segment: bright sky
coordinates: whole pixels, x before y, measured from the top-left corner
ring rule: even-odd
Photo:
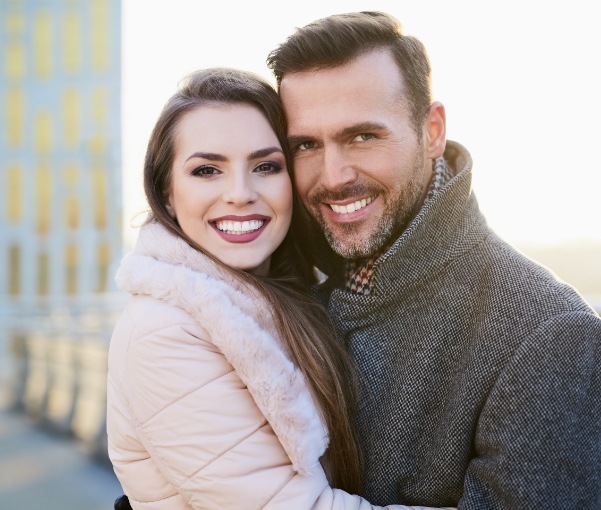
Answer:
[[[432,62],[435,97],[446,105],[448,138],[459,141],[469,149],[474,160],[474,188],[482,208],[495,230],[510,242],[550,243],[581,240],[601,242],[601,159],[598,152],[601,145],[601,36],[594,2],[583,0],[564,1],[520,0],[485,2],[474,0],[307,0],[301,3],[261,0],[252,1],[123,0],[123,163],[125,170],[126,223],[145,207],[141,182],[145,146],[158,113],[183,76],[198,68],[214,66],[238,67],[255,71],[272,80],[264,58],[297,27],[329,14],[360,10],[383,10],[395,15],[402,22],[405,32],[421,39],[427,47]]]

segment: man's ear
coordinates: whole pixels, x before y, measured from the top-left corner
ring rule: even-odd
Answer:
[[[446,146],[446,112],[443,104],[439,102],[434,102],[430,107],[425,125],[426,135],[426,141],[427,157],[434,160],[442,156]]]

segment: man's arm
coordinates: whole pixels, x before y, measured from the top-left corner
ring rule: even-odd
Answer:
[[[557,317],[539,326],[522,345],[495,384],[481,413],[474,444],[475,458],[471,461],[466,474],[464,492],[458,508],[542,509],[601,508],[601,320],[591,314],[572,313]]]

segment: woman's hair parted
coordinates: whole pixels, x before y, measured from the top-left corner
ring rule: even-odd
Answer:
[[[288,168],[292,170],[292,159],[286,137],[286,122],[283,107],[276,91],[267,81],[254,73],[226,68],[212,68],[195,72],[184,79],[178,90],[166,103],[150,136],[144,163],[144,189],[151,212],[147,221],[156,221],[219,265],[232,276],[257,289],[270,304],[283,347],[303,373],[324,418],[329,434],[329,447],[322,462],[334,486],[356,493],[361,488],[361,461],[352,418],[357,399],[355,373],[345,349],[336,338],[334,330],[324,308],[307,294],[308,288],[314,281],[314,272],[301,252],[298,232],[306,231],[299,201],[295,193],[291,228],[283,242],[272,255],[270,276],[258,277],[227,266],[207,252],[183,232],[176,219],[169,213],[168,204],[177,129],[180,120],[185,114],[206,104],[239,104],[255,106],[263,113],[281,144]]]

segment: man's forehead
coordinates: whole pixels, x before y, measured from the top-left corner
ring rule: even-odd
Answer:
[[[298,86],[309,86],[312,82],[322,80],[333,80],[346,78],[354,76],[360,81],[370,81],[375,75],[385,75],[387,79],[395,82],[399,80],[403,81],[402,72],[390,48],[376,48],[369,51],[361,53],[350,60],[338,65],[325,65],[300,71],[288,72],[282,76],[279,86],[280,91],[285,84],[294,83]]]
[[[318,90],[291,84],[290,88],[283,90],[282,97],[288,121],[288,135],[310,136],[317,136],[317,132],[334,134],[355,125],[373,123],[388,124],[399,115],[404,116],[408,114],[406,101],[402,100],[399,91],[389,88],[385,91],[372,91],[368,88],[343,86]]]
[[[296,115],[298,109],[315,107],[328,109],[322,112],[323,116],[331,114],[330,109],[341,103],[346,103],[346,108],[357,108],[359,102],[363,104],[367,102],[375,103],[382,102],[397,101],[403,94],[405,84],[400,71],[391,55],[373,52],[357,59],[346,65],[331,68],[290,73],[284,76],[280,84],[279,92],[287,112],[292,112]]]

